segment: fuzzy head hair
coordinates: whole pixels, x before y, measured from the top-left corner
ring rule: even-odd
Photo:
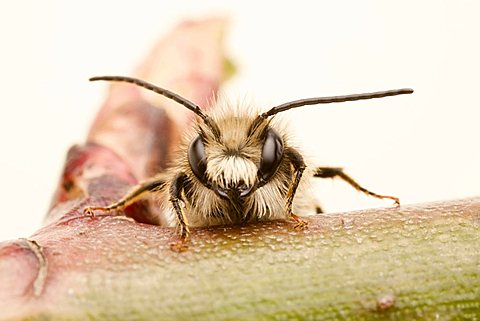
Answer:
[[[225,101],[216,103],[212,110],[211,119],[217,125],[218,131],[214,130],[207,124],[199,122],[197,126],[198,137],[193,140],[188,151],[190,165],[194,171],[195,175],[208,186],[221,193],[234,193],[235,187],[240,195],[245,196],[254,191],[264,180],[272,175],[282,157],[285,137],[281,137],[273,125],[271,119],[265,118],[258,119],[259,112],[250,106],[233,105]],[[196,166],[202,162],[201,166]]]

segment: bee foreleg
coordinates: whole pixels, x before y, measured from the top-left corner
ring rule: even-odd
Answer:
[[[84,213],[90,216],[94,216],[94,211],[99,210],[97,211],[109,212],[115,210],[123,209],[136,201],[145,194],[161,190],[165,186],[165,181],[162,179],[151,179],[153,180],[146,181],[136,186],[128,193],[116,202],[109,205],[105,207],[87,207],[84,209]]]
[[[296,222],[296,226],[302,228],[306,227],[307,222],[302,220],[296,215],[292,213],[292,208],[293,200],[302,177],[304,171],[306,167],[302,156],[299,152],[292,148],[288,148],[285,150],[285,154],[289,159],[294,170],[292,177],[292,181],[287,195],[286,206],[286,210],[289,218]]]
[[[381,195],[370,191],[360,185],[352,178],[345,173],[342,168],[330,167],[319,167],[315,170],[314,177],[325,178],[333,178],[337,177],[340,178],[349,184],[354,188],[359,191],[376,198],[383,199],[390,199],[394,201],[396,205],[400,205],[400,201],[397,197],[385,195]]]
[[[187,176],[183,173],[177,174],[172,183],[169,190],[170,196],[170,200],[175,211],[177,218],[178,223],[180,230],[181,241],[176,243],[171,244],[172,250],[179,252],[185,251],[188,247],[189,229],[187,221],[182,207],[179,202],[183,201],[182,199],[182,193]]]

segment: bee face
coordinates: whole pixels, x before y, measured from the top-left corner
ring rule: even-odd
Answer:
[[[228,200],[241,199],[250,195],[269,181],[277,171],[283,156],[284,141],[277,131],[270,126],[268,120],[258,123],[252,129],[252,121],[246,117],[232,116],[215,120],[220,129],[221,135],[217,135],[213,132],[199,124],[197,135],[190,144],[188,150],[188,161],[191,169],[195,176],[203,185],[212,190],[220,197]]]

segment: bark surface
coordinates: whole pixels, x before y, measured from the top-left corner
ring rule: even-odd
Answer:
[[[138,181],[166,168],[183,129],[189,124],[193,115],[169,101],[144,94],[140,88],[122,84],[113,84],[84,145],[74,146],[70,151],[44,227],[28,238],[0,243],[0,320],[423,320],[480,320],[480,198],[311,217],[308,229],[298,230],[289,222],[270,222],[238,226],[192,229],[192,244],[186,253],[175,253],[170,250],[170,243],[179,240],[174,229],[152,225],[144,202],[136,204],[125,210],[127,216],[100,214],[94,218],[83,215],[84,206],[105,205],[116,200]],[[205,108],[227,73],[221,41],[225,26],[224,20],[183,23],[161,40],[134,75],[177,92]]]

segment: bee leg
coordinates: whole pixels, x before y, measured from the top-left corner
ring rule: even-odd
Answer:
[[[393,196],[383,195],[378,194],[370,191],[360,185],[353,179],[345,173],[342,168],[330,167],[318,167],[314,173],[314,177],[327,178],[333,178],[337,177],[340,178],[352,186],[352,187],[361,192],[376,198],[383,199],[390,199],[394,201],[397,206],[399,206],[400,202],[399,198]]]
[[[183,209],[180,203],[182,200],[182,193],[184,186],[185,181],[187,176],[183,173],[179,173],[175,178],[170,187],[170,200],[176,213],[179,227],[180,241],[170,244],[171,249],[176,252],[183,252],[188,249],[189,237],[189,229]]]
[[[118,201],[109,205],[105,207],[86,207],[83,212],[87,215],[93,217],[95,216],[95,211],[110,212],[116,210],[123,209],[133,203],[140,198],[144,194],[153,192],[161,190],[165,185],[165,181],[162,179],[152,179],[152,180],[144,182],[136,186],[128,193]]]
[[[292,177],[292,182],[289,191],[287,195],[286,208],[287,213],[290,219],[297,223],[294,227],[302,229],[307,227],[308,222],[301,219],[296,215],[292,213],[292,206],[294,197],[304,171],[306,167],[303,158],[299,152],[292,148],[287,148],[285,151],[285,155],[289,158],[292,165],[294,169],[294,174]]]

